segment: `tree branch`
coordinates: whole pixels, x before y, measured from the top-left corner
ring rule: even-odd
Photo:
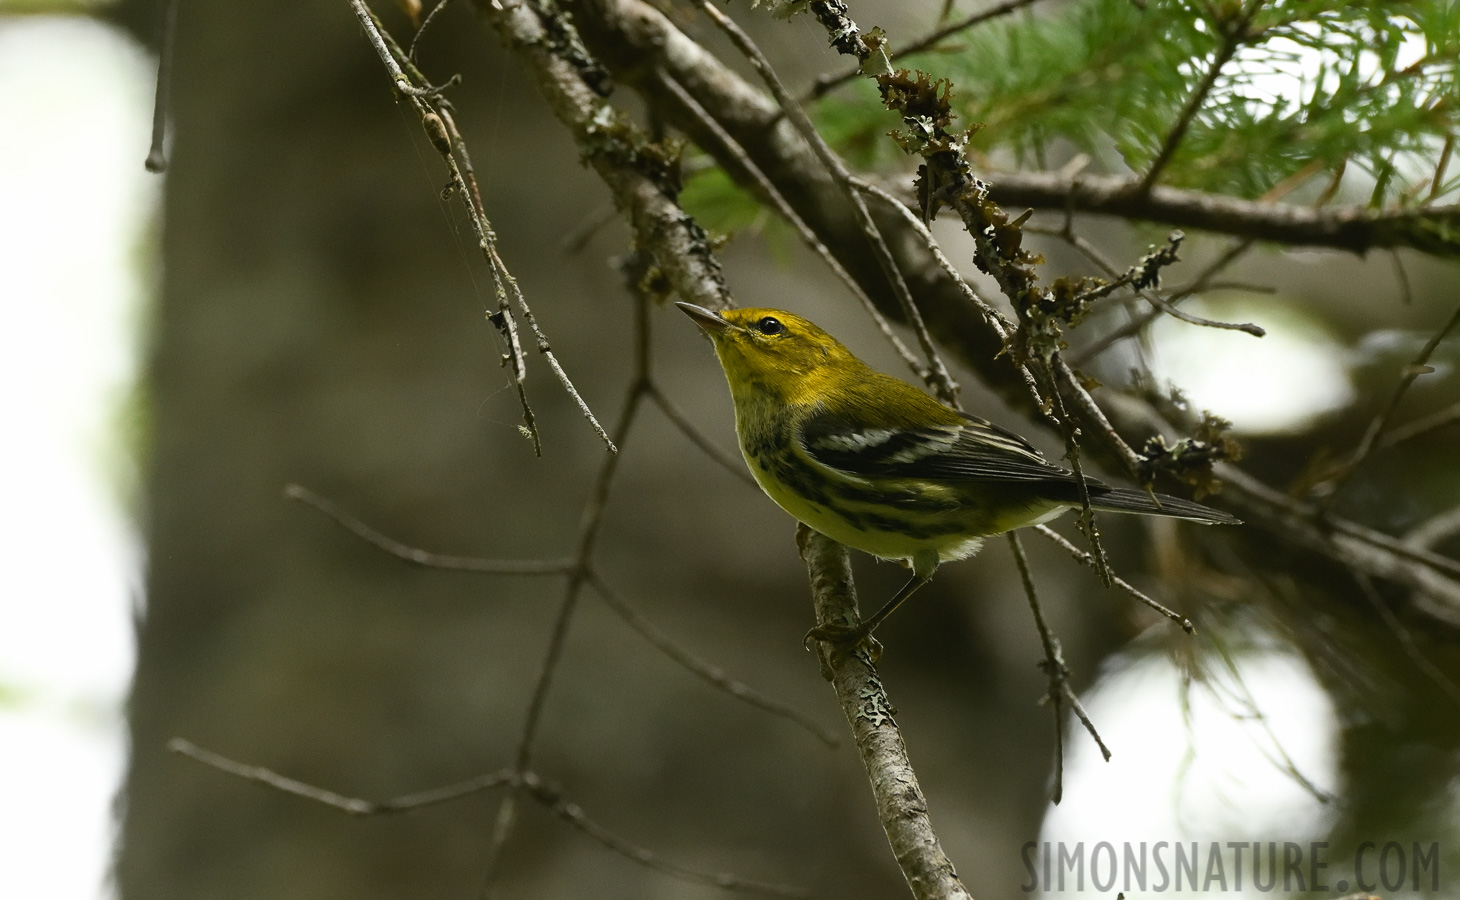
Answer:
[[[1070,177],[1054,172],[991,173],[990,197],[1001,205],[1097,214],[1203,230],[1297,247],[1320,247],[1362,254],[1378,248],[1409,247],[1438,256],[1460,256],[1460,205],[1425,206],[1414,209],[1377,210],[1368,206],[1316,207],[1264,202],[1157,185],[1143,194],[1131,190],[1131,180],[1122,177],[1085,175]],[[899,184],[893,191],[911,204],[912,188]]]
[[[834,687],[870,780],[880,820],[894,854],[916,900],[947,900],[951,898],[972,899],[943,850],[931,824],[927,804],[911,765],[889,698],[865,650],[838,654],[819,644],[823,657],[823,671]],[[802,525],[797,534],[798,545],[807,567],[818,626],[856,624],[860,619],[846,548]]]

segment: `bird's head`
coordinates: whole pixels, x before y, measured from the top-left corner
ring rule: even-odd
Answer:
[[[839,341],[810,321],[786,311],[763,308],[729,309],[717,312],[682,302],[676,304],[711,338],[733,391],[740,389],[773,392],[793,402],[801,395],[815,390],[824,379],[859,370],[864,367]]]

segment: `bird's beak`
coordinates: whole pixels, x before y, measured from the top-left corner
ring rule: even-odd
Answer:
[[[676,302],[676,306],[692,319],[704,332],[712,337],[725,332],[733,327],[731,323],[722,318],[719,313],[691,304],[683,302]]]

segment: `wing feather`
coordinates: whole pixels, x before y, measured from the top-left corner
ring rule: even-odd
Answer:
[[[961,423],[917,428],[862,427],[830,412],[822,412],[802,425],[801,444],[812,460],[855,477],[928,479],[942,481],[976,481],[1072,483],[1072,473],[1048,462],[1037,449],[1016,434],[981,418],[964,415]],[[1091,478],[1091,486],[1104,486]]]

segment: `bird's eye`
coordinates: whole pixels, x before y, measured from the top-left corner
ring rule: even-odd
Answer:
[[[782,333],[785,329],[782,323],[778,320],[772,317],[764,317],[756,323],[756,327],[762,334],[769,335],[774,335]]]

